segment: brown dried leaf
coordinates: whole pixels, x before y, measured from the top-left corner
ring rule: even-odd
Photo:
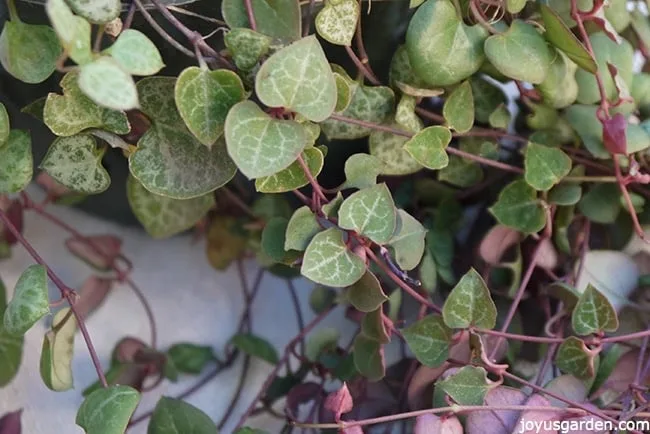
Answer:
[[[481,242],[479,249],[479,253],[482,259],[487,263],[491,265],[498,265],[509,248],[517,244],[521,241],[521,233],[508,227],[501,225],[496,225],[487,233]]]
[[[121,363],[130,363],[134,361],[137,353],[143,349],[147,347],[147,345],[139,339],[131,337],[126,337],[120,340],[113,351],[113,359],[114,359]]]
[[[83,318],[87,318],[90,314],[100,306],[112,288],[113,281],[111,279],[103,278],[94,275],[90,275],[84,282],[79,292],[80,296],[75,305],[75,307],[78,312]]]
[[[9,412],[0,417],[0,434],[21,434],[21,416],[23,409],[18,410],[13,412]]]

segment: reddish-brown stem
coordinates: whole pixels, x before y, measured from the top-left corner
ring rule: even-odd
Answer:
[[[257,31],[257,26],[255,17],[251,0],[244,0],[244,2],[250,26],[253,31]]]
[[[346,52],[357,68],[373,85],[380,85],[381,83],[379,79],[375,76],[373,72],[369,70],[366,64],[365,64],[359,59],[350,46],[345,46]]]
[[[62,296],[66,298],[74,315],[81,333],[84,339],[97,374],[103,387],[107,387],[108,385],[96,352],[85,324],[82,317],[75,308],[75,300],[73,295],[74,291],[65,284],[52,270],[31,245],[23,236],[8,217],[4,211],[0,210],[0,219],[4,225],[28,252],[36,262],[45,268],[50,279],[58,288]]]
[[[482,329],[474,328],[472,330],[478,333],[483,334],[495,336],[506,339],[511,339],[521,341],[539,343],[561,343],[565,340],[561,338],[552,337],[532,336],[516,334],[493,330],[486,329]]]
[[[246,203],[238,196],[231,190],[227,186],[223,186],[220,190],[228,199],[230,201],[235,205],[242,211],[247,215],[255,220],[258,220],[258,217]]]
[[[321,188],[319,184],[313,176],[301,154],[298,156],[297,160],[302,168],[304,173],[313,189],[314,193],[323,201],[327,204],[328,200]]]
[[[646,242],[650,242],[648,239],[646,241],[645,232],[641,226],[629,193],[622,175],[619,162],[616,155],[612,156],[614,165],[615,175],[618,181],[619,188],[621,192],[626,203],[636,233],[639,238]]]

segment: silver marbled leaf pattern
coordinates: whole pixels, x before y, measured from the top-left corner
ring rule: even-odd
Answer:
[[[314,282],[333,287],[343,287],[352,285],[364,275],[366,268],[364,261],[358,256],[348,249],[343,240],[344,233],[337,228],[331,228],[315,235],[306,250],[301,269],[301,274]]]
[[[341,228],[353,230],[377,243],[382,244],[388,242],[394,233],[397,221],[396,216],[396,211],[392,197],[385,183],[383,183],[375,186],[358,191],[349,196],[343,203],[340,208],[338,214],[339,219],[338,223]]]
[[[50,312],[49,306],[46,270],[44,266],[36,264],[27,268],[21,275],[15,287],[13,296],[4,313],[3,322],[4,330],[13,335],[22,335],[30,329],[37,321]]]

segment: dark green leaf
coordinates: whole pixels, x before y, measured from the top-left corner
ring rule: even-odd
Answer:
[[[123,434],[126,430],[129,421],[140,399],[140,394],[134,389],[128,386],[117,385],[99,389],[90,394],[83,402],[78,410],[76,418],[76,424],[83,428],[87,434]]]
[[[385,375],[385,369],[384,352],[381,344],[377,341],[360,334],[354,339],[353,350],[354,363],[359,373],[365,377],[370,381],[380,381]]]
[[[278,363],[279,359],[275,348],[267,341],[257,336],[250,334],[241,333],[236,335],[231,339],[231,343],[237,348],[245,353],[266,361],[274,365]]]
[[[147,434],[216,434],[217,431],[214,422],[204,412],[182,400],[166,397],[162,397],[158,402],[155,408],[147,429]]]
[[[500,223],[518,230],[524,233],[535,233],[541,230],[546,224],[546,215],[541,201],[537,199],[537,192],[523,180],[516,180],[504,188],[500,193],[497,201],[489,210]]]
[[[388,298],[384,293],[378,280],[370,271],[366,271],[364,275],[354,284],[348,288],[347,293],[348,301],[357,309],[362,312],[370,312],[379,308]]]
[[[190,343],[179,343],[173,345],[168,349],[167,354],[179,372],[191,374],[200,374],[207,364],[212,362],[217,359],[211,347],[207,346],[202,346]]]
[[[563,341],[558,350],[555,359],[555,363],[560,370],[568,374],[574,375],[575,377],[585,379],[595,376],[594,358],[598,355],[587,347],[581,339],[572,336]]]
[[[407,328],[401,331],[409,347],[419,361],[426,366],[431,367],[437,367],[446,361],[449,355],[449,348],[451,340],[452,332],[445,324],[442,317],[437,315],[429,315]]]

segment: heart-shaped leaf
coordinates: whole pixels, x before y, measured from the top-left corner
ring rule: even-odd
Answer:
[[[156,46],[149,38],[139,31],[132,29],[127,29],[119,34],[117,40],[104,52],[111,56],[125,71],[133,75],[142,76],[146,76],[155,74],[161,70],[164,66],[161,56]]]
[[[265,113],[252,101],[242,101],[231,108],[226,119],[225,128],[225,135],[228,152],[241,172],[250,179],[263,177],[272,175],[286,168],[295,161],[307,144],[308,136],[304,127],[297,122],[273,119]]]
[[[206,194],[189,199],[183,200],[162,196],[152,193],[133,177],[129,176],[127,180],[127,197],[134,214],[150,235],[155,238],[165,238],[184,231],[194,226],[214,205],[214,198],[212,194]]]
[[[134,82],[131,76],[119,66],[117,62],[111,58],[104,56],[82,66],[80,70],[78,81],[79,88],[92,100],[97,104],[101,106],[118,110],[127,110],[139,108],[138,93]]]
[[[562,206],[568,206],[577,204],[580,200],[582,195],[582,189],[579,184],[567,183],[562,183],[552,188],[549,192],[548,201],[551,203]]]
[[[224,34],[224,42],[226,46],[231,53],[234,61],[237,68],[246,71],[253,69],[260,59],[268,53],[272,39],[265,35],[246,28],[233,28],[228,32]]]
[[[595,184],[582,198],[578,204],[579,211],[590,220],[595,223],[608,224],[614,223],[618,217],[621,209],[620,196],[620,190],[616,184]]]
[[[445,324],[442,317],[437,315],[429,315],[418,321],[407,328],[403,329],[402,333],[407,344],[417,359],[424,365],[430,367],[435,367],[439,366],[446,361],[449,356],[449,347],[451,342],[452,332]]]
[[[51,27],[43,25],[32,25],[17,21],[6,21],[0,35],[0,62],[6,71],[14,77],[26,83],[34,84],[43,82],[55,71],[57,60],[62,50],[55,32]]]
[[[309,181],[300,163],[297,160],[288,167],[270,176],[257,178],[255,181],[255,187],[258,192],[267,193],[280,193],[295,190],[308,184]],[[312,147],[304,150],[302,154],[303,159],[314,179],[316,178],[323,168],[324,160],[323,152],[318,147]]]
[[[497,201],[489,210],[499,223],[513,228],[525,233],[535,233],[540,231],[546,224],[546,215],[541,201],[537,199],[537,194],[534,188],[530,186],[523,180],[515,180],[504,188],[499,195]]]
[[[558,368],[565,373],[570,374],[578,378],[587,379],[593,377],[595,374],[594,359],[596,354],[589,349],[582,340],[574,336],[570,336],[562,342],[557,351],[555,358],[555,363]]]
[[[81,65],[91,62],[93,58],[91,50],[91,27],[89,22],[82,18],[73,14],[65,0],[47,0],[46,7],[46,11],[49,19],[67,55],[78,64]]]
[[[301,26],[301,12],[299,3],[294,0],[251,0],[251,6],[257,26],[257,31],[266,35],[277,38],[293,40],[300,38]],[[249,20],[245,3],[240,0],[223,0],[221,7],[222,15],[230,28],[243,27],[250,27]]]
[[[436,383],[436,387],[441,389],[445,393],[451,397],[454,401],[460,405],[483,405],[486,395],[492,386],[488,382],[486,370],[482,367],[468,366],[464,366],[456,372],[448,377]]]
[[[37,321],[50,312],[49,305],[47,283],[46,270],[44,266],[40,265],[32,265],[23,272],[18,280],[14,289],[14,293],[12,298],[5,310],[3,320],[4,330],[9,333],[15,335],[22,335],[28,331]]]
[[[397,226],[397,231],[392,236],[388,243],[395,251],[395,258],[399,266],[404,270],[412,270],[419,264],[425,249],[425,242],[426,230],[419,221],[402,209],[398,209],[397,212],[399,224]]]
[[[447,0],[428,0],[416,12],[410,22],[406,36],[406,45],[411,65],[418,76],[431,86],[446,86],[457,83],[477,72],[485,59],[483,44],[488,33],[481,25],[468,26],[463,23],[451,1]]]
[[[385,243],[389,241],[395,230],[396,224],[396,211],[392,197],[386,185],[383,183],[375,186],[358,191],[349,196],[343,203],[340,208],[338,214],[338,226],[344,229],[353,230],[379,244]]]
[[[349,302],[358,310],[362,312],[369,312],[377,310],[388,298],[383,291],[377,277],[369,271],[366,271],[364,275],[356,282],[348,288],[346,296]]]
[[[381,380],[385,375],[385,367],[384,352],[381,344],[377,341],[367,337],[362,334],[358,334],[354,340],[353,347],[353,358],[354,364],[360,374],[367,378],[368,380],[373,382]]]
[[[570,59],[583,69],[594,74],[597,72],[597,66],[595,61],[579,40],[571,31],[556,11],[544,4],[540,4],[540,9],[545,28],[544,37],[552,44],[567,55]]]
[[[72,363],[74,344],[74,336],[77,329],[75,317],[70,314],[70,308],[64,308],[55,314],[52,324],[52,329],[46,333],[44,337],[40,361],[40,371],[41,377],[44,383],[50,390],[57,391],[64,391],[73,388],[73,380]]]
[[[204,368],[207,364],[216,360],[217,359],[212,348],[208,346],[203,346],[190,343],[179,343],[171,346],[167,352],[168,357],[171,359],[174,365],[180,372],[197,375],[201,373]]]
[[[561,52],[556,50],[556,54],[549,68],[548,72],[544,81],[536,86],[542,96],[545,103],[555,108],[563,108],[568,106],[575,102],[578,92],[578,85],[575,76],[577,65]]]
[[[67,0],[68,4],[75,13],[86,19],[90,22],[96,24],[105,24],[118,17],[121,10],[121,2],[118,0],[94,0],[90,2],[82,0]]]
[[[279,360],[276,349],[267,341],[255,335],[251,334],[240,333],[236,335],[231,339],[231,343],[237,348],[243,352],[250,355],[264,360],[273,365],[277,364]]]
[[[470,187],[480,182],[483,178],[483,172],[479,164],[473,161],[462,158],[455,155],[450,155],[448,165],[440,170],[438,174],[438,180],[446,182],[459,187]]]
[[[20,130],[11,130],[8,138],[6,142],[0,146],[0,159],[3,163],[0,167],[0,193],[16,193],[24,189],[32,179],[33,171],[33,163],[31,137],[28,132]]]
[[[593,286],[589,284],[580,297],[572,313],[572,326],[575,332],[580,335],[586,335],[605,331],[609,332],[613,332],[617,330],[619,325],[617,314],[607,297],[600,292]]]
[[[633,71],[634,51],[630,43],[624,40],[620,45],[613,41],[603,32],[598,32],[590,35],[589,37],[595,56],[599,71],[608,71],[607,63],[611,64],[617,68],[620,79],[630,88],[632,84],[632,80],[634,75]],[[582,104],[593,104],[600,101],[600,95],[595,76],[591,73],[581,69],[576,71],[576,80],[579,86],[577,101]],[[608,100],[614,101],[617,96],[617,87],[610,73],[602,73],[601,77]]]
[[[460,280],[452,290],[445,302],[442,312],[445,324],[451,328],[465,329],[472,326],[489,329],[493,328],[496,324],[496,320],[497,312],[496,307],[485,282],[481,276],[475,269],[471,268]]]
[[[125,113],[101,107],[88,98],[81,90],[78,85],[78,73],[70,72],[64,76],[60,83],[64,95],[52,93],[48,94],[43,110],[43,120],[53,133],[59,136],[70,136],[90,128],[101,128],[116,134],[127,134],[130,130],[130,125]]]
[[[432,126],[426,128],[415,135],[404,144],[404,149],[419,163],[425,167],[433,170],[442,169],[448,165],[449,159],[445,149],[451,141],[452,136],[450,131],[447,127],[439,126]]]
[[[315,122],[320,122],[328,118],[334,110],[337,100],[337,93],[335,80],[326,57],[316,37],[312,35],[304,38],[278,51],[266,60],[256,75],[255,86],[256,94],[265,105],[272,107],[283,107],[294,111]]]
[[[315,21],[316,30],[321,37],[333,44],[349,46],[354,35],[361,10],[360,5],[356,0],[329,0],[325,2],[325,6],[317,15]]]
[[[454,90],[445,101],[443,108],[443,114],[448,126],[458,132],[464,133],[468,131],[472,128],[474,121],[474,99],[470,82],[466,80]]]
[[[362,153],[351,155],[345,162],[344,172],[347,179],[340,189],[353,188],[362,189],[371,187],[376,184],[377,177],[381,172],[382,163],[378,158],[368,154]]]
[[[189,433],[196,434],[216,434],[216,429],[215,424],[207,414],[195,407],[181,400],[163,396],[157,403],[148,425],[147,434],[156,434]]]
[[[314,282],[333,287],[343,287],[352,285],[364,275],[366,268],[364,261],[358,256],[348,249],[343,239],[344,233],[336,228],[330,228],[315,235],[306,249],[301,268],[301,274]]]
[[[383,310],[381,306],[376,309],[365,314],[361,323],[361,333],[367,337],[376,340],[382,344],[386,344],[390,342],[390,335],[384,322]]]
[[[423,129],[424,126],[422,121],[415,112],[418,101],[416,97],[410,95],[404,94],[400,99],[399,103],[398,103],[395,115],[395,122],[403,128],[411,132],[416,133]]]
[[[190,131],[205,145],[209,147],[222,135],[227,114],[230,108],[245,97],[245,91],[241,80],[234,72],[227,70],[220,70],[212,71],[195,67],[190,67],[183,70],[176,81],[175,90],[175,99],[178,110]]]
[[[545,79],[554,56],[543,37],[532,25],[519,20],[514,20],[506,33],[490,36],[485,42],[485,54],[490,61],[501,73],[510,78],[535,84],[542,83]]]
[[[128,423],[140,400],[140,395],[136,390],[131,387],[122,385],[117,385],[106,388],[101,388],[88,395],[78,410],[76,418],[76,424],[83,428],[87,434],[123,434],[127,427]]]
[[[291,217],[288,224],[285,239],[284,250],[293,250],[304,251],[312,240],[313,236],[322,230],[321,227],[316,219],[316,217],[308,206],[303,206],[295,211]]]
[[[562,180],[571,170],[571,160],[561,149],[549,147],[531,142],[529,142],[526,148],[525,155],[525,176],[526,182],[537,190],[546,191]]]
[[[16,336],[6,331],[2,322],[0,324],[0,352],[3,356],[3,362],[0,366],[0,388],[4,387],[11,382],[18,372],[21,363],[24,343],[24,336]],[[0,282],[0,315],[4,315],[7,305],[5,287],[1,280]]]
[[[379,159],[382,162],[380,174],[387,175],[407,175],[417,172],[424,167],[410,155],[404,147],[405,144],[408,140],[408,138],[381,131],[375,131],[370,135],[369,142],[369,151],[371,155]]]
[[[101,162],[107,147],[98,148],[94,137],[86,134],[81,134],[73,136],[57,138],[50,146],[47,153],[41,163],[40,168],[46,171],[50,176],[63,185],[73,191],[85,194],[97,194],[103,192],[110,186],[111,178]]]

